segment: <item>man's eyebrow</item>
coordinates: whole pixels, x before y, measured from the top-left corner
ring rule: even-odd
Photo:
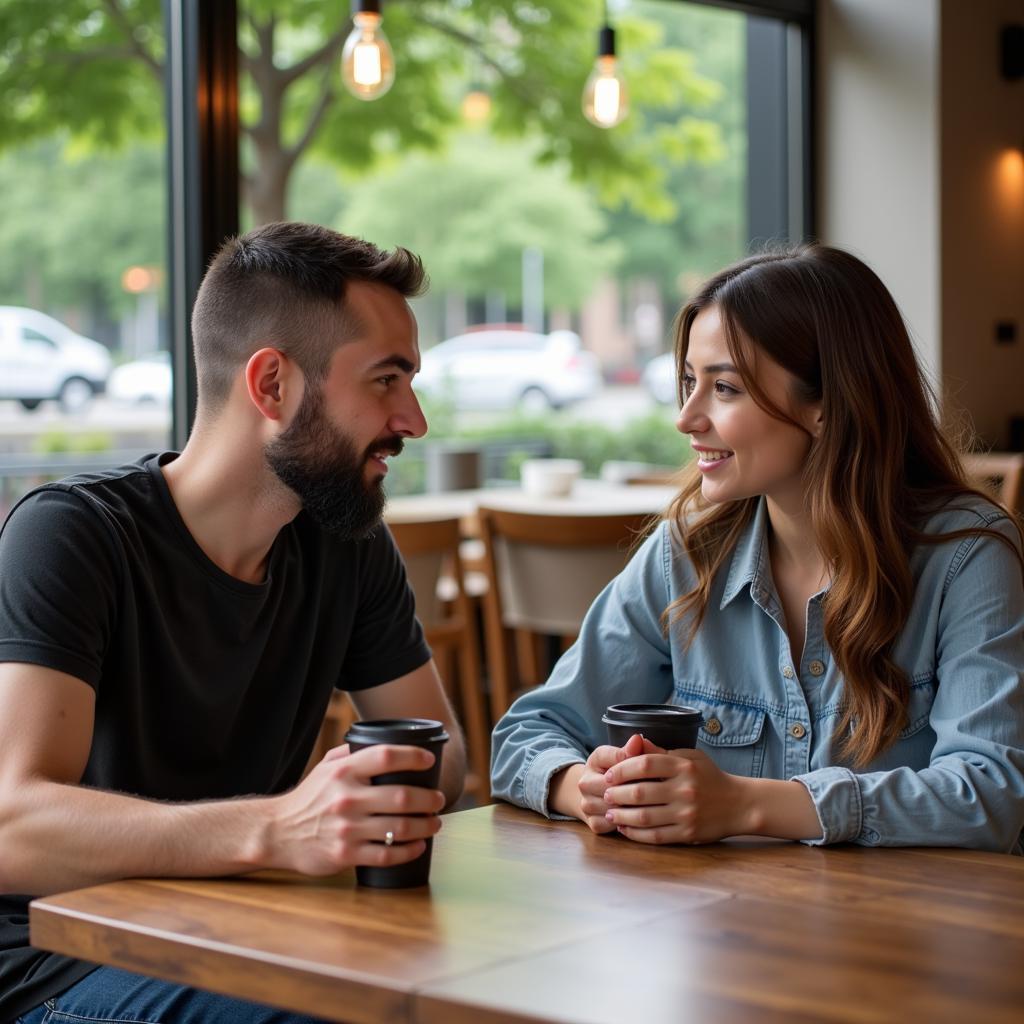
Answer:
[[[417,372],[415,364],[405,357],[397,354],[394,354],[377,361],[369,367],[368,372],[372,373],[386,368],[395,367],[407,374],[413,374]]]
[[[739,373],[737,367],[730,363],[719,363],[706,366],[702,369],[702,373],[713,373],[726,372]],[[693,368],[688,359],[684,363],[685,368],[692,370]]]

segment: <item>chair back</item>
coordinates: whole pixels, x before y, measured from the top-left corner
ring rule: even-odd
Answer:
[[[405,565],[408,580],[415,596],[416,611],[448,695],[457,709],[465,731],[470,771],[466,788],[484,802],[489,798],[489,765],[490,757],[489,730],[485,708],[475,610],[466,592],[460,548],[462,538],[459,518],[437,519],[388,524]]]
[[[513,691],[544,681],[539,637],[560,637],[564,649],[575,639],[587,611],[600,591],[623,569],[635,545],[655,518],[646,514],[571,515],[532,513],[485,507],[478,509],[489,586],[484,601],[487,660],[491,686],[491,722],[496,722],[510,705]]]
[[[963,457],[964,468],[975,485],[989,491],[1012,513],[1019,515],[1024,511],[1024,453],[1008,453],[989,452],[968,454]]]

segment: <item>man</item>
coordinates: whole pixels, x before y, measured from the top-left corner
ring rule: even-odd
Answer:
[[[211,264],[192,312],[199,402],[192,436],[179,456],[169,452],[108,473],[76,477],[36,490],[14,509],[0,536],[0,893],[43,894],[130,876],[208,876],[279,867],[320,876],[359,864],[394,865],[416,858],[441,824],[436,814],[462,790],[463,742],[415,616],[403,566],[381,517],[386,460],[427,427],[410,382],[419,365],[416,324],[406,300],[424,285],[421,262],[403,248],[390,253],[320,227],[281,222],[229,241]],[[0,1020],[41,1021],[49,1001],[70,1019],[292,1022],[290,1015],[33,950],[28,945],[26,896],[0,897]],[[346,688],[362,718],[408,716],[441,719],[451,736],[442,761],[442,791],[370,784],[377,773],[428,768],[434,756],[419,748],[383,746],[354,753],[338,747],[301,780],[331,693]]]

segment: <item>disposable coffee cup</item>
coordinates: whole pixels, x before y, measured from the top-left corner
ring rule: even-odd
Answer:
[[[639,733],[656,745],[666,750],[696,747],[697,734],[704,720],[701,712],[693,708],[682,706],[650,704],[620,704],[609,706],[602,718],[607,728],[609,743],[619,747],[623,747],[632,735]]]
[[[403,785],[439,789],[441,762],[443,747],[449,738],[441,721],[409,718],[360,721],[353,724],[344,738],[352,753],[380,744],[424,747],[434,754],[434,764],[427,770],[382,773],[371,778],[372,785]],[[389,867],[356,866],[357,883],[379,888],[404,888],[427,885],[429,878],[433,838],[427,838],[425,852],[412,861]]]

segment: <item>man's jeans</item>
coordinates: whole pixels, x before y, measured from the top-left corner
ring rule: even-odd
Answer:
[[[316,1019],[129,973],[115,968],[101,967],[59,995],[20,1017],[17,1024],[86,1024],[91,1021],[155,1024],[323,1024]]]

